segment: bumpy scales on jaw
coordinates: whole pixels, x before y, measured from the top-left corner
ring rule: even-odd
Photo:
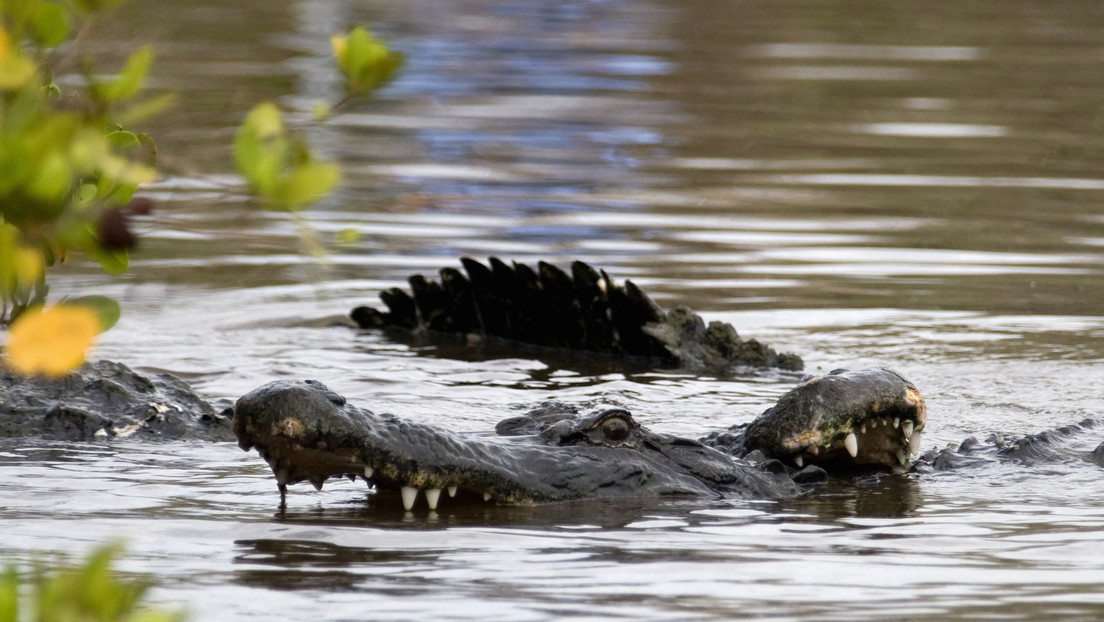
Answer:
[[[801,467],[806,464],[817,464],[829,468],[840,465],[875,465],[891,467],[907,465],[911,456],[919,452],[921,433],[926,424],[926,406],[922,395],[911,382],[892,370],[882,368],[856,371],[836,370],[826,375],[806,378],[802,383],[782,396],[776,404],[747,426],[738,426],[704,440],[707,444],[722,447],[739,455],[755,450]]]
[[[494,439],[456,435],[436,428],[357,408],[315,381],[276,381],[242,396],[235,408],[233,427],[243,450],[255,447],[272,468],[282,494],[288,484],[308,480],[319,489],[327,478],[337,476],[363,477],[380,489],[397,491],[408,510],[423,496],[431,510],[447,498],[460,502],[539,503],[584,499],[675,495],[756,497],[761,498],[793,496],[802,490],[777,460],[743,460],[738,457],[755,451],[809,470],[807,463],[897,465],[915,448],[925,421],[923,401],[916,389],[898,374],[885,369],[834,373],[804,381],[752,423],[698,441],[654,433],[640,425],[624,409],[610,409],[580,416],[564,405],[543,408],[499,424],[498,431],[511,437]]]
[[[252,391],[236,402],[233,426],[242,449],[256,448],[271,467],[283,494],[287,485],[308,480],[318,488],[331,476],[365,477],[380,490],[400,491],[404,507],[413,507],[422,490],[431,509],[443,500],[442,490],[461,502],[493,500],[497,503],[545,503],[584,499],[681,495],[720,497],[724,495],[767,497],[793,496],[799,489],[784,476],[745,463],[699,442],[653,433],[636,423],[626,410],[611,409],[557,424],[525,437],[491,439],[462,435],[354,407],[319,383],[311,381],[276,381]]]

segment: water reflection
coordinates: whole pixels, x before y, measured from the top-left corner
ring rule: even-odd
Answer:
[[[344,547],[325,542],[279,539],[241,540],[234,543],[238,550],[233,563],[251,568],[238,570],[236,580],[244,585],[265,588],[275,586],[282,590],[349,590],[365,579],[364,567],[372,567],[375,574],[399,573],[410,574],[434,565],[446,551],[402,551]],[[411,588],[402,591],[410,592]]]

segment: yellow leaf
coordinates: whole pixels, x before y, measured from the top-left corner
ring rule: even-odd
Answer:
[[[281,113],[275,104],[266,101],[256,105],[247,115],[242,126],[252,131],[261,139],[271,139],[284,133],[284,127]]]
[[[40,375],[59,377],[80,366],[95,337],[100,331],[101,323],[95,312],[84,306],[56,305],[44,310],[39,309],[26,311],[11,325],[2,358],[12,370],[23,375]]]
[[[21,247],[15,250],[14,262],[17,287],[27,291],[42,276],[44,268],[44,259],[41,251],[37,248]]]
[[[347,228],[340,231],[336,234],[336,239],[339,244],[347,245],[357,243],[363,238],[363,234],[358,230],[350,228]]]
[[[31,60],[18,56],[9,54],[0,61],[0,90],[14,90],[20,88],[32,78],[37,70],[37,66]]]
[[[348,38],[345,36],[335,34],[331,36],[331,45],[334,55],[337,60],[339,65],[344,63],[347,48]]]
[[[300,209],[326,196],[340,180],[342,170],[335,164],[327,162],[314,162],[299,166],[284,177],[277,188],[273,198],[277,207],[293,211]]]
[[[20,87],[33,77],[38,67],[30,60],[22,56],[16,45],[13,45],[7,30],[0,26],[0,90],[12,90]]]

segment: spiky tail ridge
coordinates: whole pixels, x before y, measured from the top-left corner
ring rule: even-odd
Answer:
[[[441,268],[439,282],[417,275],[409,278],[412,295],[396,287],[385,291],[380,296],[387,308],[386,312],[363,306],[353,310],[351,317],[361,328],[400,328],[416,332],[463,334],[504,339],[531,345],[651,360],[663,365],[695,368],[766,367],[799,370],[804,366],[798,355],[777,352],[753,339],[744,341],[730,324],[713,321],[707,326],[700,316],[683,306],[665,312],[630,280],[619,286],[602,270],[596,270],[580,260],[572,263],[570,275],[550,263],[540,262],[536,269],[516,262],[511,266],[492,256],[488,266],[468,257],[460,259],[466,274],[454,268]]]

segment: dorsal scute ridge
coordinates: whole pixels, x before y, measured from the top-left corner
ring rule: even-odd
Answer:
[[[800,370],[803,362],[794,354],[780,354],[754,340],[743,341],[730,325],[714,321],[708,327],[696,313],[682,306],[666,312],[629,279],[619,286],[607,273],[578,260],[571,262],[569,273],[552,264],[540,260],[535,268],[516,262],[508,264],[493,256],[486,264],[466,256],[460,260],[464,271],[449,267],[439,270],[440,282],[417,276],[409,278],[412,296],[395,287],[380,293],[387,312],[359,306],[351,316],[363,328],[394,327],[418,333],[447,333],[467,335],[471,338],[493,337],[537,346],[601,353],[616,357],[646,359],[663,365],[694,368],[767,367]]]

